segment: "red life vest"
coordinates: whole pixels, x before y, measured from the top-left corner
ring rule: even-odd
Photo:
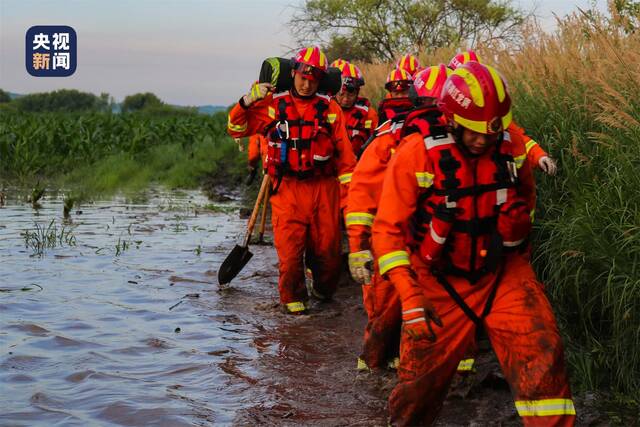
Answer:
[[[270,176],[280,178],[284,175],[291,175],[302,179],[317,175],[331,175],[336,173],[332,159],[334,152],[334,145],[331,139],[332,130],[331,125],[335,119],[335,115],[328,113],[330,97],[320,94],[315,94],[314,102],[306,108],[303,117],[300,116],[294,104],[291,93],[288,91],[279,93],[273,95],[273,103],[269,108],[269,115],[275,119],[265,130],[267,141],[267,153],[265,161],[265,169]]]
[[[443,248],[439,265],[445,273],[463,276],[473,283],[492,269],[487,256],[491,251],[492,240],[496,234],[498,215],[501,206],[517,199],[518,174],[514,154],[514,145],[505,138],[481,156],[472,156],[447,133],[435,134],[424,138],[425,146],[434,168],[433,177],[424,176],[424,180],[432,180],[432,184],[419,204],[426,226],[424,239],[420,250],[423,255],[428,245],[441,244]],[[443,227],[449,233],[441,238]]]
[[[370,106],[370,102],[365,98],[358,98],[355,103],[351,108],[343,110],[346,130],[352,146],[354,153],[359,153],[363,144],[366,142],[373,132],[372,124],[369,119],[367,119]]]
[[[404,119],[404,123],[400,135],[401,139],[410,134],[418,132],[424,135],[430,135],[433,127],[444,123],[442,112],[435,106],[430,106],[426,107],[419,107],[409,111]]]
[[[379,117],[379,122],[382,123],[388,120],[391,120],[399,114],[405,113],[410,110],[414,107],[412,101],[407,97],[401,97],[399,98],[384,98],[380,103],[378,107]]]

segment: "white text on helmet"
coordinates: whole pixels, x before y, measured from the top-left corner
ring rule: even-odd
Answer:
[[[467,109],[471,103],[471,99],[467,97],[454,85],[450,82],[448,82],[446,88],[447,93],[459,104],[462,108]]]

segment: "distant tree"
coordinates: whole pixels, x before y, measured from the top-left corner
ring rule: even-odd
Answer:
[[[367,52],[363,56],[384,60],[394,60],[399,53],[420,51],[457,44],[466,44],[472,46],[482,43],[512,41],[520,38],[519,28],[525,18],[524,13],[513,5],[512,0],[306,0],[292,17],[289,24],[293,35],[300,44],[318,43],[331,47],[348,45],[360,52]]]
[[[93,94],[75,90],[63,89],[61,90],[45,93],[38,93],[26,95],[16,99],[13,102],[19,110],[30,112],[72,112],[95,111],[105,111],[105,107],[100,98]]]
[[[143,110],[156,109],[164,105],[164,104],[155,94],[148,92],[144,93],[139,93],[125,97],[125,98],[121,106],[123,112],[131,112]]]
[[[370,62],[374,59],[371,51],[366,49],[359,45],[354,44],[349,38],[341,35],[333,35],[328,43],[323,46],[324,53],[332,60],[340,58],[350,61],[355,61]]]
[[[0,89],[0,103],[7,103],[11,101],[11,98],[7,91]]]

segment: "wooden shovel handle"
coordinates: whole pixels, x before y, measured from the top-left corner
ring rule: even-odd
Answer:
[[[254,227],[256,222],[259,211],[260,203],[264,197],[266,190],[269,185],[269,175],[265,174],[263,178],[259,192],[249,221],[247,231],[243,243],[242,247],[247,247]]]
[[[260,238],[261,239],[264,234],[266,226],[266,221],[268,205],[270,189],[268,186],[264,194],[264,198],[263,207],[261,215],[261,221],[259,230]]]

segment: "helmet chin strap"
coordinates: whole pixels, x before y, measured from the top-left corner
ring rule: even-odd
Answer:
[[[305,96],[299,94],[295,87],[295,85],[293,85],[291,89],[291,92],[293,96],[301,99],[310,99],[315,96],[315,91],[313,94]]]

